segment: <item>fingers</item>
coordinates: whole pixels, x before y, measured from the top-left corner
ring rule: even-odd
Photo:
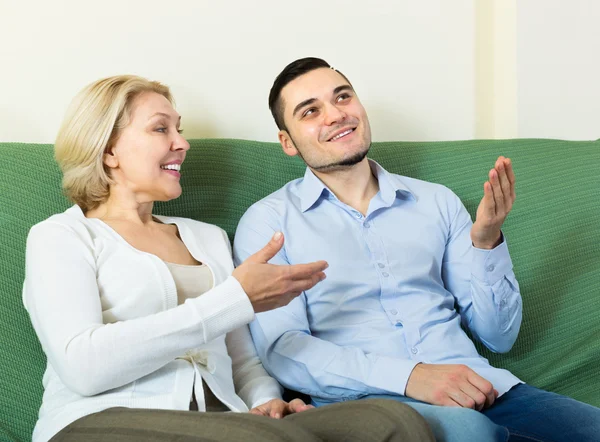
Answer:
[[[268,416],[268,409],[264,409],[263,407],[255,407],[248,412],[255,415],[264,416]]]
[[[460,383],[456,384],[456,388],[452,389],[448,394],[451,399],[462,407],[474,409],[479,411],[492,405],[497,397],[497,390],[494,389],[492,384],[472,370],[467,367],[463,371],[466,375]]]
[[[284,416],[287,410],[287,403],[282,400],[273,400],[269,403],[271,404],[269,415],[272,418],[279,419]]]
[[[484,183],[484,195],[482,201],[484,213],[487,218],[490,219],[494,217],[496,213],[496,209],[494,197],[494,192],[491,183],[488,181]]]
[[[482,408],[486,408],[490,406],[494,403],[498,393],[490,382],[473,371],[471,371],[467,379],[475,388],[485,396],[485,399]]]
[[[288,273],[287,277],[292,280],[302,280],[310,278],[317,273],[321,273],[328,267],[328,263],[325,261],[317,261],[312,263],[304,264],[300,264],[290,265],[285,268]]]
[[[511,159],[500,156],[496,161],[494,168],[489,171],[489,181],[484,184],[484,208],[487,216],[492,217],[496,215],[505,216],[510,212],[513,203],[516,197],[515,190],[515,175],[513,169]]]
[[[474,399],[470,395],[459,389],[453,390],[448,392],[449,398],[460,407],[467,408],[476,409],[476,403]],[[451,402],[449,406],[454,406]]]
[[[292,413],[296,413],[308,410],[309,409],[314,408],[314,406],[306,404],[305,402],[300,399],[294,399],[288,403],[288,410]]]
[[[319,282],[326,278],[326,274],[323,272],[319,272],[302,279],[293,279],[289,281],[288,291],[302,291],[307,290],[311,288]]]
[[[516,197],[515,189],[516,179],[512,165],[512,161],[508,158],[504,158],[504,165],[506,170],[506,174],[508,179],[510,183],[511,193],[511,198],[513,202],[515,201]]]
[[[269,242],[260,250],[246,259],[247,262],[258,263],[266,263],[277,254],[282,247],[284,242],[282,233],[278,231],[273,236]]]
[[[514,193],[514,184],[512,184],[508,176],[507,165],[508,164],[512,171],[512,167],[510,164],[510,159],[499,157],[496,163],[495,170],[497,171],[504,202],[504,208],[507,214],[511,210],[513,201],[512,197]],[[514,178],[514,172],[513,175]]]
[[[515,189],[515,183],[516,179],[510,158],[506,158],[501,156],[497,161],[496,168],[499,171],[502,184],[503,191],[506,199],[510,202],[511,206],[516,198]]]
[[[491,185],[493,192],[495,207],[495,213],[500,214],[504,213],[505,209],[505,204],[503,190],[501,184],[499,171],[495,168],[489,171],[489,181]]]
[[[501,156],[496,160],[495,169],[498,175],[498,179],[502,190],[502,195],[504,199],[505,210],[507,214],[511,209],[515,199],[516,199],[515,188],[515,175],[513,169],[511,159]]]
[[[461,391],[468,397],[466,398],[463,406],[474,409],[480,411],[485,407],[488,400],[487,396],[475,386],[468,382],[461,385]]]

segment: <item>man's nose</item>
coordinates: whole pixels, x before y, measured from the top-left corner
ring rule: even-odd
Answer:
[[[346,113],[337,106],[333,104],[325,106],[325,123],[328,125],[336,124],[342,121],[346,118]]]

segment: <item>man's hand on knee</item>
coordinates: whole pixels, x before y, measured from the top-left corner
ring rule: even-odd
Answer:
[[[474,409],[479,411],[492,405],[498,394],[491,383],[465,365],[451,364],[429,364],[419,363],[413,370],[408,380],[405,392],[406,396],[431,404],[445,406],[459,406]]]

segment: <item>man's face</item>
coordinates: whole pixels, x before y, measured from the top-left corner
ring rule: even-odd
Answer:
[[[292,156],[299,155],[311,169],[323,172],[343,169],[362,161],[368,152],[371,142],[370,127],[366,111],[352,88],[342,75],[330,68],[320,68],[302,75],[289,83],[280,91],[283,108],[283,116],[287,131],[279,131],[279,138],[285,153]]]

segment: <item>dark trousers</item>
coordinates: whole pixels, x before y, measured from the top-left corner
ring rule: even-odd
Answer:
[[[600,409],[565,396],[542,390],[523,383],[514,387],[496,401],[493,406],[488,409],[484,410],[484,414],[496,424],[507,428],[510,435],[510,442],[593,442],[600,441]]]
[[[276,419],[245,413],[225,413],[117,408],[113,408],[81,418],[69,425],[52,438],[50,442],[142,442],[175,441],[179,442],[222,441],[288,441],[292,442],[341,441],[389,442],[402,441],[436,441],[424,419],[409,406],[390,400],[374,399],[372,400],[344,402],[309,410],[280,419]]]

